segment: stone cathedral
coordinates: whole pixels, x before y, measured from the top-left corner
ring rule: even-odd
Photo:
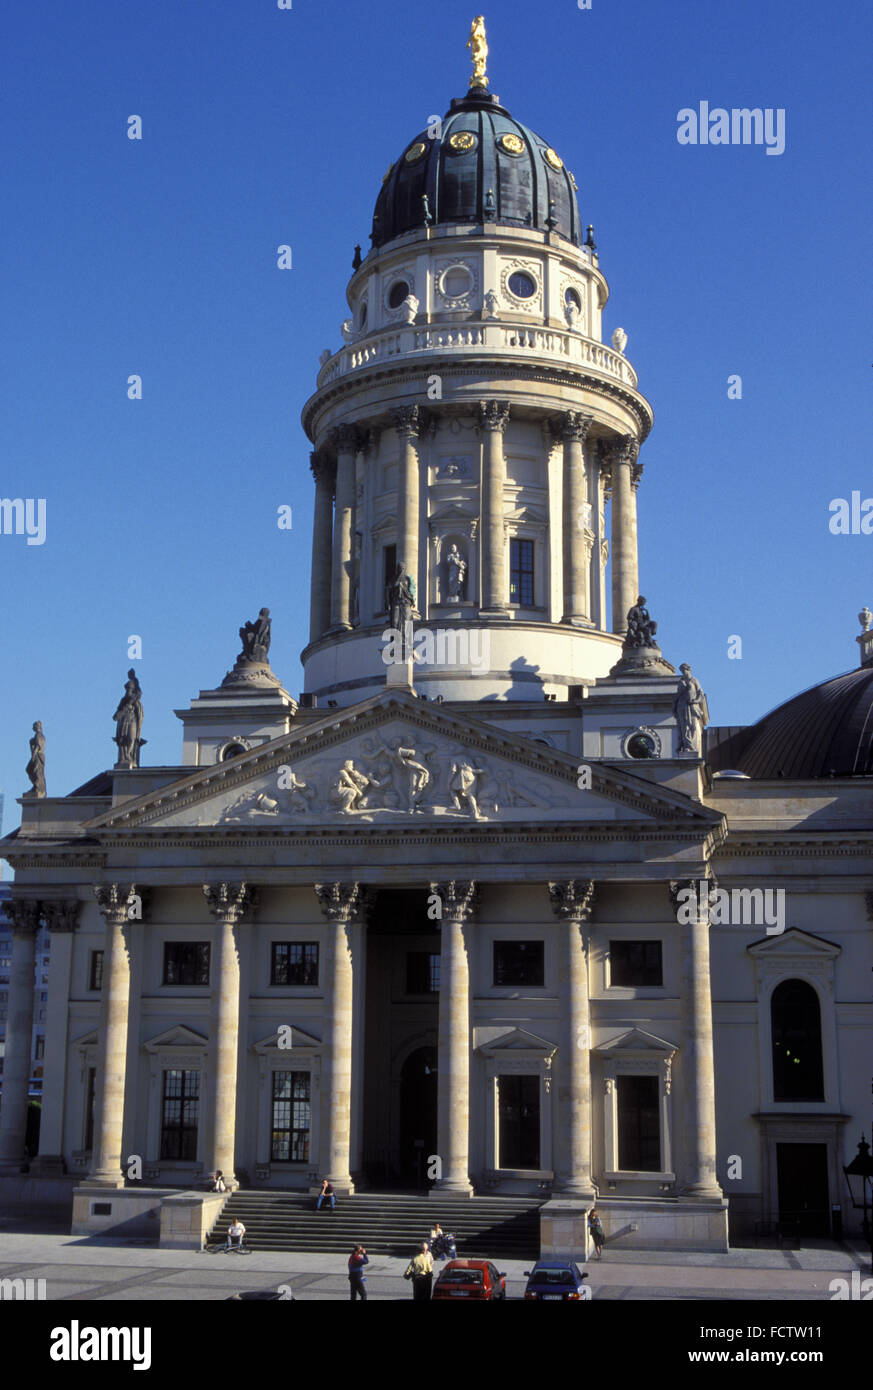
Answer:
[[[376,197],[369,253],[355,251],[339,350],[325,350],[304,416],[314,487],[310,629],[299,701],[270,667],[271,610],[240,628],[241,651],[230,671],[183,710],[180,764],[141,766],[142,693],[133,670],[116,714],[118,761],[67,796],[46,795],[42,730],[35,733],[20,827],[0,843],[15,871],[9,1013],[0,1120],[0,1171],[31,1195],[75,1186],[83,1229],[110,1229],[121,1192],[196,1190],[217,1169],[231,1186],[314,1191],[325,1174],[340,1193],[429,1187],[433,1197],[518,1193],[541,1203],[542,1250],[581,1249],[585,1213],[596,1200],[608,1237],[628,1245],[714,1249],[772,1222],[827,1236],[836,1204],[854,1222],[843,1175],[867,1118],[873,888],[873,630],[865,608],[856,669],[813,688],[746,729],[710,725],[706,698],[675,635],[659,634],[638,580],[637,510],[644,497],[645,442],[654,422],[619,328],[602,341],[608,284],[566,159],[494,96],[477,47],[470,90],[398,150]],[[24,1155],[36,930],[43,923],[52,937],[39,1153]]]

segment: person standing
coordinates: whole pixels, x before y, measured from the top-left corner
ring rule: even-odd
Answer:
[[[405,1278],[411,1278],[413,1286],[413,1300],[431,1300],[431,1295],[434,1263],[426,1242],[422,1242],[419,1251],[410,1262],[404,1275]]]
[[[365,1248],[359,1244],[354,1247],[348,1261],[348,1276],[350,1288],[350,1301],[356,1301],[358,1297],[363,1301],[367,1301],[367,1294],[365,1286],[365,1277],[363,1273],[363,1267],[369,1263]]]
[[[603,1228],[598,1214],[596,1208],[592,1208],[588,1216],[588,1227],[590,1236],[594,1244],[597,1258],[600,1259],[602,1255],[602,1251],[605,1241]]]

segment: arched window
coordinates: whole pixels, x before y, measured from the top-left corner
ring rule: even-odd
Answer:
[[[803,1102],[824,1100],[820,1012],[818,996],[814,988],[803,980],[792,979],[781,982],[773,992],[771,1000],[771,1022],[773,1058],[774,1101],[779,1102]]]

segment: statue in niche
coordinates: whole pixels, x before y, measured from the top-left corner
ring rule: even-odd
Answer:
[[[497,296],[495,292],[489,289],[484,295],[485,319],[497,319]]]
[[[446,557],[448,603],[458,603],[463,595],[464,580],[467,568],[467,562],[459,551],[457,545],[453,543]]]
[[[262,607],[255,622],[247,622],[238,630],[243,647],[237,661],[254,662],[269,665],[269,651],[271,643],[271,621],[269,609]]]
[[[366,798],[370,788],[378,788],[383,785],[374,777],[356,769],[352,760],[350,759],[344,762],[333,789],[332,798],[342,812],[353,812],[366,809]]]
[[[657,630],[657,623],[651,619],[645,606],[646,600],[644,596],[639,596],[635,605],[628,611],[627,620],[628,625],[625,643],[626,647],[657,647],[655,636]]]
[[[474,768],[467,760],[452,764],[449,787],[456,809],[461,812],[465,811],[477,820],[483,818],[479,809],[474,791],[476,779],[484,774],[484,769]]]
[[[680,734],[679,752],[698,752],[698,741],[703,729],[709,722],[709,712],[706,697],[698,681],[692,676],[690,664],[685,663],[679,666],[681,675],[673,707],[673,713],[676,718]]]
[[[45,753],[46,741],[43,731],[42,721],[37,721],[32,724],[33,735],[29,741],[30,759],[26,768],[26,773],[32,785],[30,790],[26,795],[41,798],[46,797],[45,764]]]
[[[142,693],[140,684],[134,670],[130,669],[122,698],[113,716],[116,726],[116,733],[113,738],[118,747],[118,759],[115,767],[132,769],[140,766],[140,751],[146,740],[141,738],[143,718]]]
[[[414,322],[419,310],[419,299],[411,293],[403,301],[403,308],[406,322],[411,325]]]
[[[411,578],[406,572],[402,563],[398,563],[393,577],[388,589],[388,600],[390,625],[401,637],[401,653],[404,660],[412,659],[412,648],[413,637],[412,628],[412,616],[415,606],[415,586]]]
[[[408,775],[408,785],[407,789],[408,809],[410,813],[416,811],[427,787],[431,780],[431,774],[424,764],[416,760],[415,749],[405,747],[398,747],[396,753],[397,758]]]

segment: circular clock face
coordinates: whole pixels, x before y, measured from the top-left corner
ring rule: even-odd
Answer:
[[[547,163],[555,170],[560,171],[563,167],[563,162],[553,149],[550,147],[543,151],[543,156]]]
[[[426,145],[422,142],[416,142],[406,153],[404,157],[406,162],[410,164],[418,162],[424,155],[426,151]]]
[[[449,139],[448,144],[452,151],[458,153],[464,153],[474,149],[477,143],[476,137],[470,132],[465,131],[452,134]]]
[[[500,137],[498,143],[501,149],[505,152],[512,155],[519,155],[524,152],[525,147],[524,143],[520,137],[513,133],[507,133]]]

